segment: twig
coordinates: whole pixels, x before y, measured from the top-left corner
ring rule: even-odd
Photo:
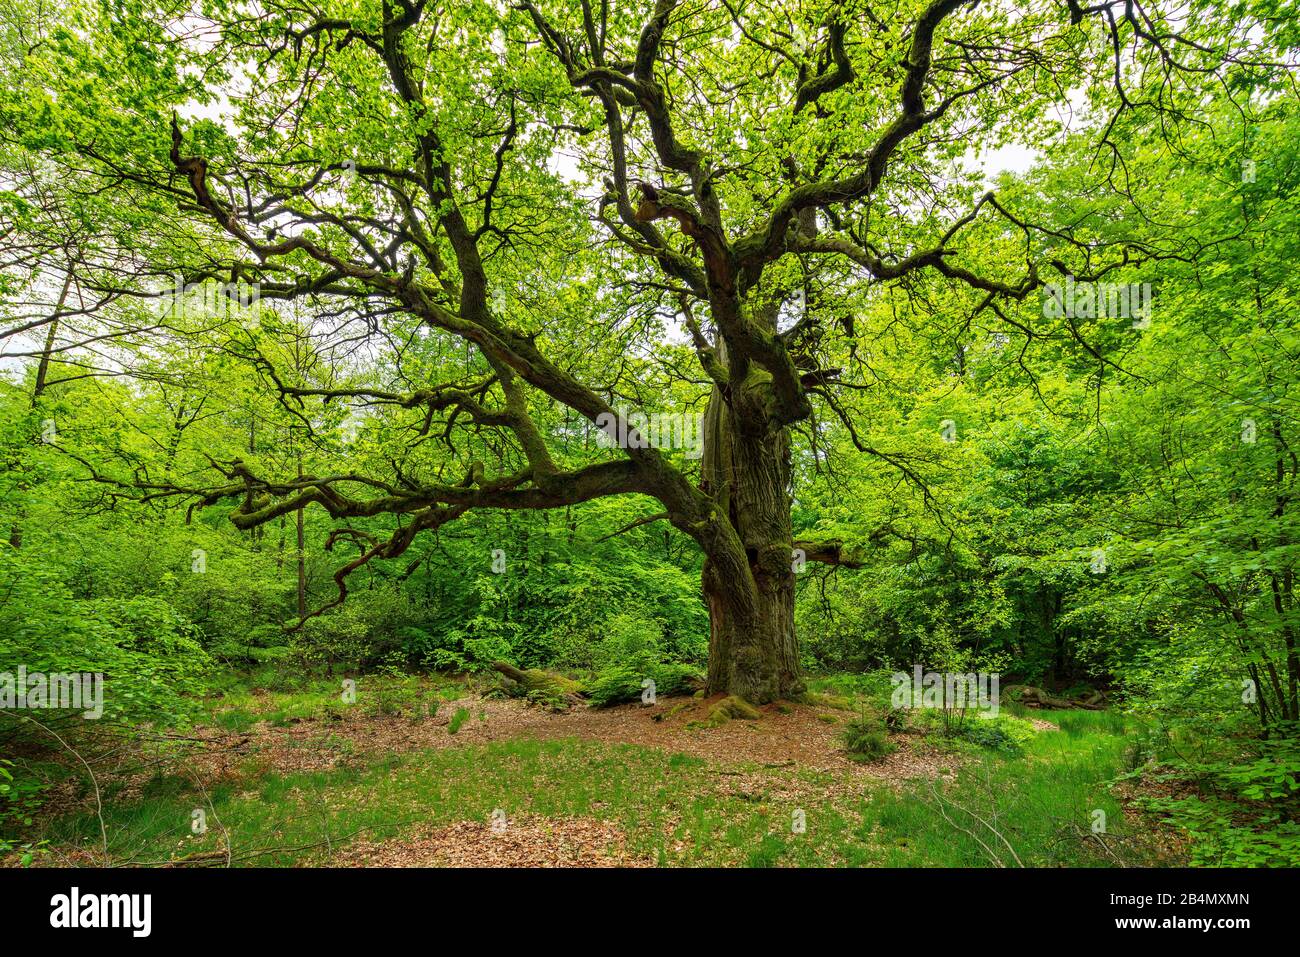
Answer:
[[[96,798],[97,810],[97,817],[101,830],[102,843],[104,855],[108,856],[108,845],[106,828],[102,810],[102,803],[100,791],[95,775],[91,767],[77,750],[70,745],[55,731],[29,715],[24,715],[25,719],[35,724],[52,735],[80,761],[90,775]]]

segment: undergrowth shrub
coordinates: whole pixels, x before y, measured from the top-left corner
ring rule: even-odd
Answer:
[[[1300,867],[1300,740],[1292,737],[1278,740],[1249,742],[1246,753],[1204,763],[1172,759],[1160,765],[1162,777],[1178,780],[1195,789],[1194,794],[1172,797],[1143,796],[1138,805],[1160,816],[1164,822],[1185,830],[1192,838],[1191,863],[1198,866],[1246,867],[1251,866]]]
[[[982,718],[965,722],[957,728],[956,736],[973,743],[1009,755],[1018,755],[1022,753],[1026,744],[1034,738],[1036,732],[1031,722],[1007,715],[1000,715],[994,718]]]
[[[847,723],[842,733],[842,739],[848,752],[855,760],[866,761],[878,760],[893,752],[896,748],[889,740],[883,720],[877,716],[864,710]]]
[[[465,722],[470,716],[470,712],[465,707],[459,707],[453,714],[448,723],[448,733],[453,735],[457,733]]]
[[[645,679],[653,680],[657,697],[668,697],[691,693],[701,679],[700,673],[693,666],[674,662],[650,662],[639,665],[613,665],[600,672],[583,686],[583,690],[593,707],[602,707],[641,699],[643,692]]]
[[[0,545],[0,671],[15,671],[21,664],[29,674],[103,674],[103,718],[109,721],[148,722],[157,726],[184,725],[197,714],[196,698],[205,690],[213,662],[200,644],[196,627],[163,598],[147,595],[86,599],[73,599],[71,589],[54,566],[33,555]],[[24,727],[23,713],[11,712],[0,714],[19,736],[42,734]],[[44,723],[70,718],[69,712],[52,710],[31,717]]]
[[[41,795],[47,786],[30,774],[15,774],[10,769],[14,767],[14,762],[0,758],[0,855],[17,849],[21,851],[19,862],[22,866],[29,866],[36,855],[45,852],[44,842],[30,843],[20,843],[17,834],[32,824],[33,816],[43,803]]]

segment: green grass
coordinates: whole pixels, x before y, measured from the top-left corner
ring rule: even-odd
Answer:
[[[440,702],[457,699],[466,693],[463,685],[448,679],[375,675],[357,679],[355,688],[356,700],[352,704],[343,700],[343,679],[312,678],[303,680],[297,688],[279,690],[264,690],[243,682],[234,684],[217,697],[208,700],[207,707],[211,723],[225,730],[241,734],[263,720],[273,726],[282,726],[293,721],[341,713],[352,707],[369,714],[422,716],[436,713]]]
[[[244,732],[259,722],[264,721],[276,726],[285,724],[292,720],[319,716],[332,708],[344,708],[341,697],[342,689],[341,682],[318,682],[309,688],[291,691],[256,691],[246,688],[239,688],[228,691],[220,697],[209,700],[208,709],[213,724],[225,730],[238,733]]]
[[[1004,757],[965,743],[954,744],[953,764],[961,764],[956,782],[945,787],[915,781],[895,790],[882,781],[866,796],[823,797],[838,775],[814,770],[746,768],[743,779],[688,755],[671,755],[637,746],[573,740],[545,742],[522,740],[394,755],[326,772],[284,775],[250,770],[246,779],[211,790],[208,803],[179,779],[161,777],[134,803],[111,802],[104,810],[111,851],[118,860],[150,862],[219,848],[223,828],[229,832],[236,864],[285,865],[325,860],[325,844],[336,847],[355,837],[391,839],[416,823],[439,825],[467,819],[487,821],[494,808],[552,816],[584,815],[614,821],[625,831],[631,849],[665,865],[796,866],[981,866],[1015,861],[1001,840],[974,817],[991,821],[1027,865],[1107,865],[1115,862],[1090,834],[1092,810],[1106,812],[1109,844],[1129,862],[1137,858],[1133,835],[1106,783],[1120,772],[1126,743],[1123,721],[1099,712],[1053,713],[1063,731],[1038,734],[1019,757]],[[99,843],[99,825],[93,814],[58,819],[45,836],[57,843]],[[200,838],[190,834],[191,811],[208,806],[208,833]],[[804,812],[806,831],[795,834],[791,824],[796,811]],[[289,714],[298,706],[280,702],[273,710]],[[779,796],[792,790],[806,798]]]
[[[1127,864],[1152,862],[1153,849],[1145,843],[1145,830],[1127,819],[1107,784],[1121,773],[1128,740],[1122,716],[1086,711],[1050,713],[1063,730],[1036,734],[1019,757],[1004,757],[967,744],[956,747],[975,759],[963,768],[955,785],[941,790],[917,783],[898,794],[882,794],[874,801],[863,839],[875,835],[888,850],[884,863],[893,866],[937,865],[956,866],[1015,866],[1017,856],[1025,866],[1109,866],[1121,859]],[[1093,835],[1096,811],[1104,813],[1105,833]]]

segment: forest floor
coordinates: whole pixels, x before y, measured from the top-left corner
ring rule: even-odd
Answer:
[[[305,691],[246,689],[211,702],[209,719],[184,736],[143,735],[90,756],[95,775],[67,777],[49,790],[36,829],[45,849],[37,865],[545,866],[860,866],[1179,863],[1180,847],[1133,812],[1119,779],[1127,741],[1122,720],[1096,711],[1033,715],[1037,735],[1015,757],[913,731],[890,735],[893,752],[869,763],[850,758],[840,738],[852,710],[796,703],[769,704],[758,719],[701,727],[711,701],[683,698],[556,713],[523,700],[484,696],[462,683],[427,684],[399,678],[367,678],[359,682],[361,706],[339,707],[337,682]],[[1089,826],[1100,809],[1108,827],[1099,835]]]
[[[760,720],[734,720],[717,727],[701,727],[716,699],[660,698],[653,706],[638,703],[554,712],[519,699],[487,698],[469,695],[440,702],[436,715],[417,718],[404,714],[297,716],[259,722],[240,734],[210,729],[204,737],[213,747],[204,759],[210,773],[223,774],[244,754],[255,752],[278,773],[330,769],[346,759],[517,740],[580,740],[636,745],[699,758],[715,764],[749,764],[770,768],[794,767],[832,772],[847,782],[863,777],[895,782],[950,773],[954,756],[921,739],[906,739],[907,746],[869,764],[852,760],[839,740],[843,722],[853,715],[831,707],[786,703],[763,706]],[[341,735],[350,743],[346,755],[330,745]],[[455,732],[449,730],[456,713],[467,712]]]

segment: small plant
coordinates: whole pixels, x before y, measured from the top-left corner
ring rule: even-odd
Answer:
[[[846,748],[853,760],[866,761],[878,760],[895,751],[895,747],[889,740],[883,722],[864,710],[856,717],[846,724],[841,736]]]
[[[33,815],[42,803],[41,794],[45,786],[26,774],[17,778],[9,769],[15,767],[12,761],[0,758],[0,855],[16,850],[21,851],[19,860],[20,866],[29,867],[36,856],[48,853],[47,842],[43,840],[36,843],[22,842],[12,835],[16,832],[32,825]]]
[[[396,716],[410,711],[418,715],[424,692],[418,678],[405,672],[400,657],[391,654],[376,671],[378,680],[373,683],[374,693],[367,698],[369,713],[378,716]]]
[[[751,851],[746,860],[746,866],[752,868],[770,868],[775,867],[786,849],[785,841],[779,836],[770,833],[764,835],[758,846]]]
[[[466,720],[470,717],[470,713],[467,708],[461,707],[456,710],[449,721],[448,726],[448,733],[454,735],[458,732]]]
[[[1125,753],[1126,770],[1136,771],[1159,761],[1162,755],[1173,750],[1172,738],[1167,728],[1159,724],[1141,730],[1129,744]]]

